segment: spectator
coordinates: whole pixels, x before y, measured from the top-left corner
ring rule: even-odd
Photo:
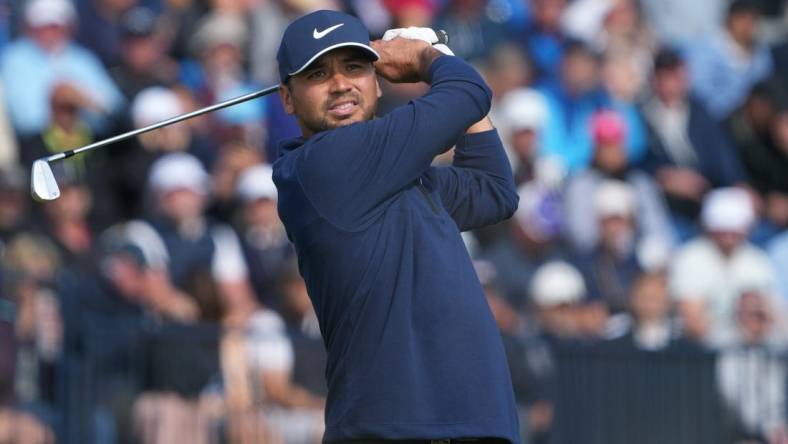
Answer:
[[[733,147],[718,125],[701,104],[690,95],[686,66],[681,56],[673,49],[663,49],[655,56],[652,89],[653,94],[643,103],[643,112],[649,131],[649,148],[644,165],[654,176],[658,184],[665,194],[678,237],[683,241],[696,233],[695,223],[703,197],[710,188],[734,185],[744,180],[744,174]]]
[[[574,37],[582,40],[599,52],[624,52],[630,55],[634,63],[643,67],[648,66],[656,48],[657,39],[651,31],[649,24],[644,18],[641,11],[639,2],[635,0],[584,0],[571,3],[563,18],[563,25],[566,32]]]
[[[725,405],[733,423],[733,437],[738,443],[744,440],[761,442],[780,443],[788,439],[786,435],[786,370],[784,358],[784,348],[774,342],[775,322],[778,317],[776,309],[766,294],[755,291],[742,293],[737,300],[735,309],[736,329],[733,336],[718,358],[717,373],[719,388]]]
[[[26,35],[9,44],[0,60],[0,75],[7,97],[8,108],[13,126],[22,135],[41,132],[49,119],[48,97],[53,84],[64,81],[74,83],[90,101],[94,116],[99,119],[94,130],[107,129],[107,117],[118,111],[123,101],[122,96],[97,58],[87,50],[71,41],[71,35],[76,17],[73,7],[68,0],[30,0],[25,11]]]
[[[214,223],[205,217],[204,211],[209,199],[209,177],[196,158],[186,153],[171,153],[158,160],[152,167],[148,181],[152,206],[152,211],[149,222],[139,222],[140,229],[132,234],[132,242],[140,247],[146,254],[146,261],[166,277],[174,287],[185,290],[192,275],[199,270],[209,270],[217,282],[220,298],[238,298],[238,312],[227,312],[225,317],[243,316],[243,307],[250,306],[254,298],[248,279],[248,271],[237,236],[229,227]]]
[[[35,160],[45,156],[90,144],[93,140],[93,133],[81,114],[82,110],[90,108],[90,100],[86,95],[71,83],[57,83],[52,86],[48,99],[49,119],[41,132],[23,140],[21,145],[25,148],[20,152],[20,159],[24,167],[29,169]],[[74,159],[70,159],[63,165],[69,172],[76,177],[84,178],[85,156]]]
[[[534,68],[531,61],[514,45],[509,43],[502,43],[492,50],[484,65],[484,76],[493,92],[493,110],[500,103],[501,99],[513,91],[533,85],[535,78]]]
[[[241,204],[241,223],[239,230],[242,247],[246,261],[255,272],[250,278],[259,301],[268,308],[280,311],[283,307],[283,301],[276,297],[277,281],[285,266],[295,253],[277,213],[277,191],[272,178],[271,166],[259,164],[245,169],[238,180],[237,195]]]
[[[586,296],[586,288],[581,273],[573,266],[566,262],[560,261],[550,261],[539,267],[534,274],[530,288],[530,298],[539,327],[543,335],[548,341],[580,339],[586,336],[589,332],[589,323],[583,306]],[[595,330],[601,331],[603,324],[598,322],[590,330]]]
[[[758,41],[756,34],[760,10],[759,2],[755,0],[733,0],[729,6],[724,26],[709,39],[700,40],[696,45],[690,45],[687,54],[687,58],[691,80],[692,88],[714,117],[720,121],[726,118],[737,108],[743,104],[751,88],[758,82],[768,77],[773,69],[772,57],[767,46]]]
[[[769,226],[761,228],[763,238],[773,235],[788,226],[788,177],[784,174],[788,169],[788,100],[776,83],[756,85],[743,107],[731,116],[728,122],[728,127],[739,149],[739,154],[749,175],[749,181],[758,193],[763,201],[764,214]]]
[[[109,154],[116,169],[112,177],[116,198],[126,202],[124,219],[141,216],[143,209],[146,182],[151,167],[157,159],[168,153],[179,152],[188,152],[200,158],[204,166],[210,162],[213,155],[203,141],[195,137],[189,124],[183,123],[169,126],[141,135],[127,146],[113,150]],[[187,111],[182,101],[173,90],[161,87],[152,87],[144,90],[135,97],[130,110],[131,118],[135,128],[141,128],[174,117]]]
[[[262,5],[255,8],[251,13],[250,58],[250,70],[255,81],[265,85],[274,84],[280,81],[276,65],[270,61],[275,60],[279,42],[284,31],[289,22],[305,12],[288,6],[294,2],[278,1],[276,2],[266,2]]]
[[[97,266],[88,270],[68,270],[61,280],[60,295],[64,302],[67,343],[66,356],[74,390],[93,396],[95,404],[86,405],[69,400],[69,416],[89,418],[91,423],[99,424],[96,439],[103,442],[134,443],[131,416],[131,404],[145,388],[148,369],[148,342],[152,334],[162,323],[174,320],[186,322],[196,319],[198,309],[192,298],[162,285],[162,280],[146,262],[142,250],[128,242],[126,230],[129,226],[117,226],[103,233]]]
[[[623,312],[628,306],[629,289],[640,271],[636,253],[636,224],[635,209],[637,205],[633,188],[621,181],[607,180],[598,184],[592,191],[593,208],[586,217],[595,215],[599,229],[599,238],[588,252],[580,256],[580,269],[584,273],[587,285],[589,299],[600,302],[613,314]]]
[[[238,195],[238,182],[242,173],[246,170],[265,161],[265,153],[260,151],[257,147],[247,144],[243,141],[240,140],[223,145],[220,149],[219,155],[213,166],[212,173],[212,191],[213,201],[209,213],[213,217],[226,223],[232,222],[236,215],[238,206],[241,202]]]
[[[522,31],[518,30],[514,37],[523,47],[528,58],[534,62],[538,81],[549,86],[555,85],[560,77],[560,67],[564,54],[564,48],[568,39],[561,29],[561,19],[566,8],[566,0],[533,0],[530,5],[531,9],[532,21]]]
[[[544,144],[545,152],[559,156],[564,162],[569,171],[574,173],[590,164],[593,150],[592,139],[589,129],[591,117],[597,111],[611,108],[616,109],[625,117],[629,131],[626,135],[625,146],[630,158],[637,158],[643,150],[644,138],[639,114],[633,106],[623,103],[615,103],[602,88],[600,81],[600,69],[599,58],[590,48],[579,42],[571,42],[565,49],[564,59],[561,64],[561,79],[556,87],[542,86],[541,90],[546,96],[549,112],[544,131]]]
[[[93,203],[93,194],[87,184],[68,174],[61,174],[58,178],[61,196],[57,199],[43,204],[43,216],[39,230],[56,245],[65,263],[70,265],[89,268],[94,258],[94,250],[97,233],[97,228],[90,220],[90,215]]]
[[[680,45],[698,39],[706,38],[718,30],[724,18],[727,0],[709,0],[701,2],[689,2],[681,0],[642,0],[642,6],[647,20],[653,27],[660,41],[670,45]]]
[[[175,61],[169,58],[166,53],[165,37],[160,29],[161,22],[154,12],[144,7],[136,7],[123,14],[120,23],[121,34],[119,63],[111,68],[110,73],[127,100],[131,102],[142,90],[155,86],[173,87],[179,73],[179,69]]]
[[[541,142],[542,130],[548,117],[546,101],[540,92],[526,88],[512,90],[499,101],[499,105],[496,109],[496,122],[513,166],[515,182],[518,186],[535,178],[536,159],[541,153]]]
[[[288,336],[293,345],[294,357],[293,375],[292,380],[295,385],[302,387],[315,396],[324,397],[328,394],[327,383],[325,377],[325,370],[327,363],[327,355],[325,347],[320,331],[319,321],[313,307],[303,279],[298,272],[297,262],[293,256],[281,267],[281,272],[278,277],[278,283],[282,301],[282,314],[287,326]]]
[[[623,341],[641,350],[652,351],[664,350],[676,346],[682,343],[680,327],[672,315],[671,302],[668,294],[665,275],[645,273],[637,277],[629,291],[629,313],[618,318],[615,329],[620,331],[611,332],[617,341]]]
[[[324,398],[313,395],[303,388],[293,383],[294,356],[293,345],[287,336],[285,324],[280,316],[271,310],[254,303],[250,306],[244,305],[243,315],[225,318],[226,331],[222,340],[222,371],[225,401],[228,417],[228,428],[231,443],[233,434],[244,433],[243,415],[255,415],[275,436],[279,436],[287,443],[317,443],[322,438]],[[225,298],[227,313],[243,313],[233,307],[241,298]]]
[[[677,252],[669,273],[669,287],[672,298],[677,301],[686,332],[692,338],[713,346],[719,345],[720,341],[734,330],[734,315],[737,295],[744,291],[753,290],[768,292],[773,290],[775,283],[775,275],[767,256],[763,251],[747,242],[747,236],[754,221],[754,211],[749,195],[744,191],[733,187],[712,191],[704,201],[702,221],[706,233],[685,245]]]
[[[55,279],[62,264],[62,258],[52,243],[44,237],[28,234],[19,234],[8,244],[3,263],[5,281],[4,293],[10,295],[10,300],[16,308],[13,315],[16,349],[15,387],[14,400],[18,405],[37,408],[45,415],[51,415],[56,402],[57,377],[57,364],[61,354],[63,342],[63,324],[60,312],[60,303],[55,292]]]
[[[201,21],[193,40],[192,50],[199,62],[199,67],[188,62],[182,64],[182,77],[185,84],[195,95],[200,105],[207,105],[252,92],[258,89],[245,72],[246,52],[249,30],[242,16],[228,13],[212,12]],[[236,105],[204,117],[203,124],[193,128],[200,136],[220,146],[239,138],[258,148],[264,136],[261,127],[264,117],[264,101],[256,100]],[[250,136],[244,137],[245,130],[252,131]]]
[[[491,263],[497,271],[498,281],[502,294],[512,306],[519,310],[527,310],[529,303],[529,294],[533,284],[534,273],[545,263],[566,257],[567,253],[560,237],[562,223],[560,197],[555,190],[546,189],[535,183],[529,183],[517,189],[520,200],[518,208],[508,226],[508,233],[483,251],[481,258]]]
[[[137,4],[139,0],[91,0],[75,2],[80,22],[76,34],[76,41],[95,54],[106,67],[110,68],[119,64],[121,60],[121,31],[123,15]]]
[[[594,115],[591,122],[591,129],[594,141],[594,155],[591,166],[570,178],[565,193],[567,233],[574,246],[582,251],[587,251],[597,244],[599,236],[598,219],[589,216],[595,203],[589,196],[594,196],[602,183],[607,180],[617,180],[626,182],[631,189],[634,207],[632,215],[637,223],[639,237],[651,237],[659,239],[668,244],[672,244],[673,235],[664,198],[651,177],[641,170],[628,164],[628,155],[623,145],[627,128],[621,116],[611,111],[604,111]]]

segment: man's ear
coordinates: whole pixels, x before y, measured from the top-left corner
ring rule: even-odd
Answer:
[[[379,78],[376,76],[375,80],[376,86],[376,91],[377,97],[379,100],[382,96],[383,95],[382,90],[380,86]]]
[[[281,84],[279,89],[279,93],[281,101],[287,114],[293,115],[295,111],[294,109],[291,89],[291,86],[285,84]]]

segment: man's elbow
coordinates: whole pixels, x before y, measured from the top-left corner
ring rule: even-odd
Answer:
[[[506,190],[504,194],[504,214],[503,219],[508,219],[512,217],[516,211],[518,207],[519,203],[519,196],[514,188]]]

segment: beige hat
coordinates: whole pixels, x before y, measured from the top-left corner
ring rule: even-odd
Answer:
[[[242,17],[234,14],[214,12],[208,15],[201,23],[193,38],[192,50],[197,56],[210,49],[223,44],[228,44],[239,48],[243,48],[248,37],[248,28]]]

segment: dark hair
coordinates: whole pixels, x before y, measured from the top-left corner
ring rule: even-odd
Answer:
[[[654,58],[653,62],[655,71],[668,70],[674,69],[684,65],[684,59],[680,52],[674,48],[670,47],[664,47],[659,49]]]
[[[730,4],[727,11],[728,16],[735,14],[744,13],[750,13],[760,15],[761,13],[761,2],[757,0],[733,0]]]

